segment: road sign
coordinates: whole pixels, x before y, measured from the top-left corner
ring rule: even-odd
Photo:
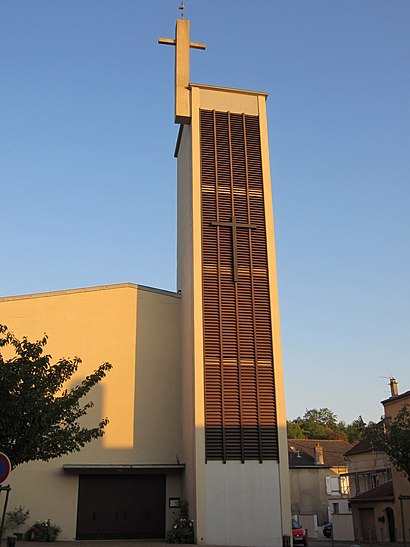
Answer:
[[[2,484],[7,478],[10,472],[11,468],[11,464],[9,459],[5,454],[1,453],[0,454],[0,484]]]

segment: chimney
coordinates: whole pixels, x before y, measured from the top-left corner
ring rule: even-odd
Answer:
[[[315,464],[318,465],[324,465],[324,458],[323,447],[318,443],[317,442],[315,448],[314,446]]]
[[[391,377],[390,379],[390,383],[391,397],[395,397],[398,396],[398,387],[397,382],[395,378]]]

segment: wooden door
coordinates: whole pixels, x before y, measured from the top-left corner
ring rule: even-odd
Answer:
[[[165,535],[165,475],[79,475],[79,490],[76,539],[163,539]]]
[[[359,509],[360,519],[362,534],[362,539],[366,541],[375,541],[376,537],[374,516],[374,512],[373,508],[362,508],[364,509]]]

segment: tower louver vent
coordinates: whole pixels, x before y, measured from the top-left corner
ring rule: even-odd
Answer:
[[[204,330],[206,460],[259,460],[278,459],[273,352],[263,188],[259,120],[256,116],[201,110],[200,116],[201,134],[201,172]]]

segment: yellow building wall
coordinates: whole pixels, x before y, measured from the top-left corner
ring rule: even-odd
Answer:
[[[26,336],[30,339],[38,339],[46,332],[50,340],[45,349],[55,358],[79,356],[83,361],[68,387],[80,382],[102,362],[109,361],[114,367],[101,382],[90,391],[89,398],[95,403],[83,423],[93,427],[104,417],[110,418],[104,437],[90,443],[82,450],[48,462],[34,462],[18,466],[10,475],[11,494],[8,507],[23,505],[31,511],[31,524],[36,520],[51,519],[63,529],[60,539],[71,539],[75,538],[78,488],[78,476],[65,474],[61,467],[66,464],[175,464],[180,450],[179,339],[179,297],[174,294],[129,284],[108,286],[0,299],[0,322],[7,325],[18,337]],[[172,476],[167,483],[167,496],[176,497],[180,496],[180,479]],[[168,528],[173,514],[167,509]]]

